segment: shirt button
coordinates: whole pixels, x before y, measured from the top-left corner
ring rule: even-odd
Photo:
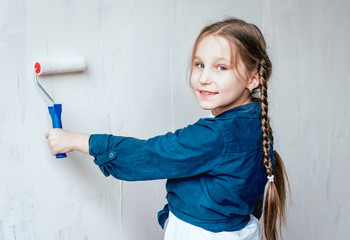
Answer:
[[[114,154],[113,153],[109,153],[109,157],[112,158],[114,157]]]

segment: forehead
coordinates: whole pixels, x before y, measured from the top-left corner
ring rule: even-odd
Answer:
[[[200,40],[200,41],[197,46],[197,48],[195,53],[195,57],[204,58],[224,58],[230,61],[232,54],[232,47],[229,43],[227,39],[223,37],[215,35],[209,35]]]

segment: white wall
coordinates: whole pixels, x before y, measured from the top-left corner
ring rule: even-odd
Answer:
[[[201,27],[224,16],[236,16],[258,25],[265,34],[274,68],[270,91],[270,103],[277,148],[284,158],[289,175],[293,194],[288,214],[288,227],[285,231],[285,239],[345,239],[349,236],[350,196],[347,177],[350,164],[350,127],[350,76],[347,66],[350,61],[350,4],[347,0],[247,1],[194,1],[182,0],[166,1],[76,0],[54,1],[32,0],[0,0],[0,48],[1,84],[0,105],[0,239],[60,239],[98,239],[153,240],[162,239],[163,232],[157,224],[156,214],[165,204],[165,181],[130,183],[104,177],[90,157],[79,153],[71,153],[67,159],[57,160],[49,154],[44,134],[51,126],[47,107],[49,103],[36,86],[33,79],[33,62],[38,59],[83,56],[88,60],[88,70],[83,73],[42,77],[43,84],[57,102],[63,104],[63,127],[71,131],[93,133],[109,133],[146,138],[182,127],[207,114],[198,107],[187,82],[186,71],[192,45]]]

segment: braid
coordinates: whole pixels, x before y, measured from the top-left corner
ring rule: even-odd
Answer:
[[[265,67],[271,67],[271,65],[267,66],[263,64],[264,62],[269,63],[268,57],[266,62],[264,60],[259,65],[259,71],[260,95],[261,115],[263,150],[263,161],[267,174],[273,180],[268,182],[268,186],[265,194],[263,212],[263,216],[264,234],[267,240],[274,240],[278,239],[278,231],[281,237],[281,223],[285,223],[285,211],[286,189],[285,178],[289,188],[288,178],[287,177],[282,159],[276,151],[273,152],[274,164],[274,169],[272,166],[270,155],[270,144],[274,142],[273,134],[268,113],[268,97],[267,86],[268,74],[266,74]],[[277,228],[279,222],[279,232]],[[277,219],[279,220],[277,224]]]
[[[267,85],[267,81],[262,77],[260,77],[260,87],[261,97],[260,95],[261,101],[261,118],[262,128],[263,150],[263,162],[266,168],[268,175],[271,176],[272,174],[272,166],[270,156],[270,145],[271,129],[269,121],[268,112],[268,104]]]
[[[265,63],[270,61],[268,58],[268,61],[262,60],[259,65],[259,73],[261,77],[260,80],[260,90],[261,94],[260,98],[263,99],[264,99],[264,109],[262,105],[261,104],[261,108],[264,112],[264,118],[266,113],[266,119],[268,127],[268,135],[270,139],[270,141],[273,145],[274,142],[272,129],[270,123],[270,118],[268,114],[268,104],[267,97],[268,99],[267,92],[267,80],[269,76],[267,76],[265,69],[265,67],[267,67]]]
[[[263,162],[266,168],[267,172],[269,176],[273,175],[272,170],[272,166],[270,156],[270,143],[271,141],[273,144],[273,140],[272,129],[270,125],[270,120],[268,114],[268,100],[267,85],[267,81],[268,77],[265,69],[266,67],[266,63],[268,63],[269,59],[267,58],[268,61],[262,60],[260,62],[258,67],[258,71],[260,76],[259,80],[260,86],[260,94],[261,116],[262,129],[263,151]]]

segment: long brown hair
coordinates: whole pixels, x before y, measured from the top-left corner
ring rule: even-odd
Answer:
[[[253,89],[251,95],[251,101],[260,101],[261,109],[262,146],[263,156],[262,160],[269,178],[268,185],[265,191],[262,222],[264,235],[267,240],[277,240],[281,234],[281,226],[286,223],[285,209],[287,188],[290,191],[288,179],[282,159],[276,151],[273,151],[273,168],[270,156],[270,146],[274,141],[273,134],[268,113],[268,81],[272,72],[272,64],[267,54],[265,40],[261,32],[257,26],[236,18],[229,18],[207,26],[202,29],[194,44],[191,61],[191,75],[193,68],[193,61],[198,45],[203,38],[209,35],[219,36],[225,38],[231,45],[231,49],[236,49],[235,53],[231,54],[231,61],[237,69],[237,63],[242,62],[245,67],[245,73],[247,76],[256,71],[259,75],[259,88]]]

